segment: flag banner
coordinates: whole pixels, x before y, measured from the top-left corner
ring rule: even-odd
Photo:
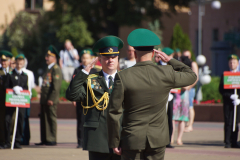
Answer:
[[[17,107],[26,108],[30,108],[30,92],[27,90],[25,90],[21,91],[21,93],[17,95],[17,93],[16,95],[12,89],[6,89],[6,99],[5,103],[6,107]]]
[[[224,74],[224,89],[239,89],[240,87],[240,72],[235,72],[225,71]]]
[[[181,88],[174,88],[176,89],[172,89],[171,88],[170,93],[176,93],[180,94],[181,92]]]

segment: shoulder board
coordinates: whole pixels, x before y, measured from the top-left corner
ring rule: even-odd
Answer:
[[[97,73],[95,74],[90,74],[88,77],[88,79],[94,78],[99,76],[99,74]]]
[[[56,63],[54,66],[54,69],[57,69],[58,67],[58,65]]]
[[[124,68],[126,69],[123,69],[117,72],[118,73],[119,73],[129,68]]]

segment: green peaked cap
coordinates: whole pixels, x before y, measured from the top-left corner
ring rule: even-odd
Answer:
[[[12,58],[13,56],[11,52],[5,50],[1,50],[0,53],[2,61],[3,60],[7,60],[7,57]]]
[[[165,54],[170,55],[174,53],[174,50],[170,49],[172,48],[166,47],[162,49],[162,52],[167,53]]]
[[[161,42],[157,35],[153,32],[147,29],[141,28],[137,29],[136,29],[131,32],[128,36],[127,40],[129,45],[134,47],[149,46],[155,46],[160,44]]]
[[[228,56],[228,60],[232,59],[236,59],[239,60],[239,58],[236,54],[232,54]]]
[[[95,55],[92,50],[93,49],[85,48],[87,49],[83,49],[79,54],[79,55],[81,58],[83,54],[90,54],[91,56],[95,56]]]
[[[55,56],[59,58],[60,57],[58,52],[56,48],[52,45],[51,44],[48,48],[48,54],[51,55],[51,53],[57,55]],[[49,53],[49,51],[50,51],[50,52]]]
[[[176,51],[174,52],[180,52],[182,51],[178,48],[174,50]]]
[[[98,52],[102,55],[106,56],[115,55],[119,55],[119,48],[120,50],[123,46],[123,42],[119,37],[113,36],[106,36],[102,38],[95,43],[93,47],[93,52]]]
[[[15,57],[16,61],[18,59],[25,59],[25,55],[23,54],[19,54]]]

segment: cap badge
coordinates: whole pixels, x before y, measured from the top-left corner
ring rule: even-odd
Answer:
[[[109,51],[109,53],[113,53],[113,49],[111,48],[107,51]]]

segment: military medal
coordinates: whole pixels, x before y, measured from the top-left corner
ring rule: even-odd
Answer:
[[[94,88],[94,85],[92,83],[91,88]]]
[[[95,89],[98,89],[98,86],[95,86]]]
[[[18,76],[15,76],[15,79],[18,80]]]
[[[96,82],[94,80],[93,85],[96,85]]]

